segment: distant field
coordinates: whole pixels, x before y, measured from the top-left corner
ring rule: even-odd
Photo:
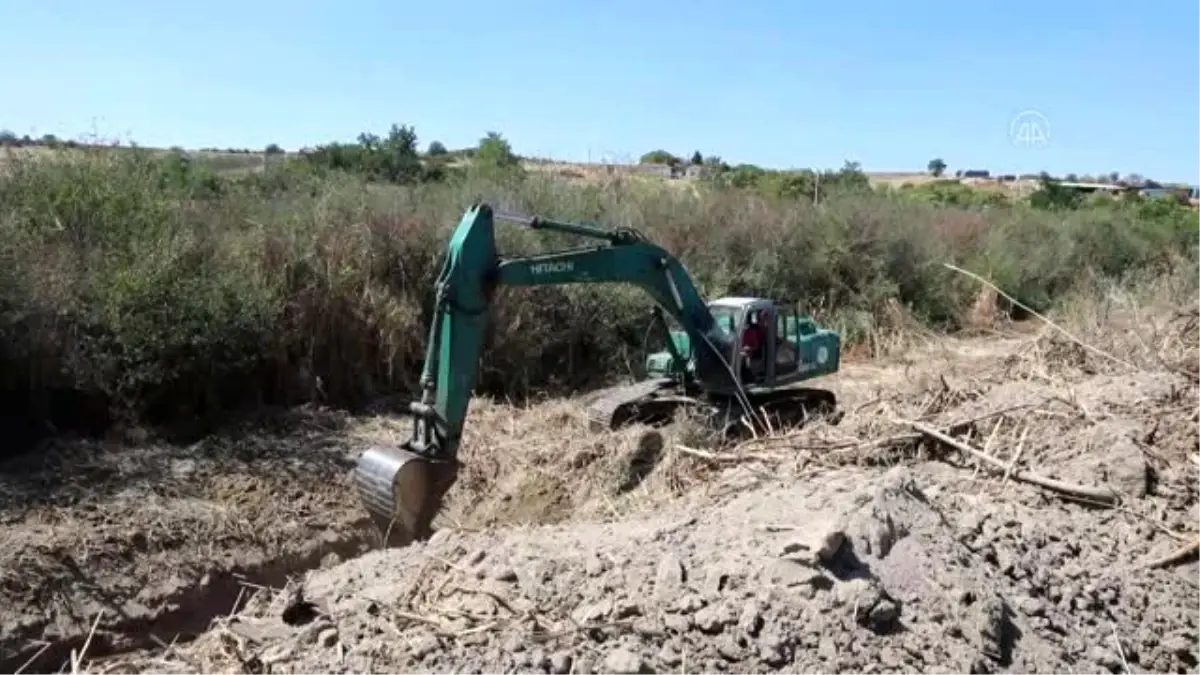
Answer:
[[[260,152],[244,153],[213,151],[189,151],[189,155],[221,172],[255,170],[260,169],[264,164],[265,153]],[[27,146],[25,147],[14,147],[0,148],[0,166],[13,159],[34,158],[54,152],[84,152],[92,148],[52,148],[41,146]],[[161,155],[167,155],[172,150],[160,148],[144,148],[144,150]],[[111,152],[120,152],[126,148],[112,147]]]
[[[594,163],[528,159],[521,163],[526,170],[555,174],[566,182],[580,184],[595,184],[604,183],[620,178],[627,182],[631,180],[639,183],[664,184],[681,189],[690,185],[694,179],[682,177],[666,181],[660,176],[637,170],[635,165],[610,165]],[[1038,183],[1032,179],[1002,182],[989,178],[956,178],[952,175],[937,177],[922,171],[875,171],[865,170],[873,186],[901,187],[906,184],[918,185],[939,180],[955,180],[979,189],[1023,196],[1036,189]],[[187,151],[191,157],[222,173],[261,171],[266,164],[268,154],[261,152],[237,152],[206,150]],[[45,147],[15,147],[0,149],[0,169],[10,158],[35,156],[52,151]],[[449,162],[450,166],[459,166],[470,161],[456,157]],[[150,148],[151,153],[166,154],[172,150],[160,148]],[[296,152],[286,152],[285,156],[297,156]],[[123,148],[112,148],[117,152]]]
[[[611,165],[533,160],[522,163],[527,170],[554,173],[570,182],[585,183],[598,183],[619,176],[645,181],[664,182],[681,187],[690,184],[693,179],[681,178],[665,181],[660,177],[639,172],[629,165]],[[1021,180],[1004,183],[991,179],[959,178],[952,176],[936,177],[926,172],[912,171],[890,171],[874,172],[867,170],[866,174],[874,186],[884,186],[898,188],[906,184],[915,185],[941,180],[955,180],[982,190],[1020,194],[1026,194],[1036,188],[1036,181]]]

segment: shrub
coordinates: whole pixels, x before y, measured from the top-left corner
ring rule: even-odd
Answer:
[[[683,259],[705,295],[754,294],[795,300],[852,340],[862,336],[863,316],[883,316],[885,306],[896,301],[934,327],[955,330],[979,288],[938,263],[953,262],[983,273],[1039,310],[1088,280],[1196,262],[1197,214],[1170,202],[1046,211],[1017,204],[963,205],[957,200],[913,199],[864,190],[854,166],[821,182],[823,197],[816,205],[805,193],[808,174],[795,174],[796,191],[775,173],[757,173],[747,189],[716,181],[693,190],[653,189],[641,184],[573,187],[550,175],[504,173],[515,164],[500,137],[490,137],[487,171],[462,170],[439,182],[414,181],[415,133],[398,127],[387,141],[364,140],[379,151],[365,160],[366,178],[338,170],[338,151],[326,149],[322,160],[280,158],[255,174],[219,175],[179,154],[80,150],[27,161],[12,159],[0,181],[0,385],[11,400],[31,400],[31,415],[52,419],[56,391],[77,392],[129,420],[159,424],[218,420],[228,410],[267,403],[286,405],[309,401],[355,406],[382,394],[415,390],[430,313],[430,295],[449,231],[470,203],[483,198],[501,209],[636,227]],[[634,288],[587,285],[501,292],[482,368],[481,390],[517,397],[591,387],[619,376],[641,361],[648,300]],[[562,236],[520,229],[502,231],[499,245],[508,254],[536,253],[565,245]]]

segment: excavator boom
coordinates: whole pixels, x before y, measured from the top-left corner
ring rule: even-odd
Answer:
[[[492,297],[498,285],[523,287],[584,283],[630,283],[643,289],[665,313],[673,317],[687,334],[696,364],[695,376],[705,390],[724,393],[738,401],[745,414],[753,418],[756,414],[728,359],[729,339],[717,323],[682,262],[635,231],[496,214],[488,204],[477,204],[467,210],[451,237],[445,262],[436,283],[435,306],[420,383],[421,399],[409,405],[414,421],[412,437],[400,447],[369,448],[359,459],[354,479],[365,506],[385,535],[385,545],[400,545],[425,537],[447,491],[457,477],[457,454],[472,392],[476,385]],[[593,239],[594,246],[532,256],[502,258],[495,247],[495,220],[506,220],[537,229],[551,230]]]

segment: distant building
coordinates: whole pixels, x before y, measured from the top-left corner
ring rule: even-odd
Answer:
[[[1063,181],[1058,183],[1060,187],[1084,193],[1106,192],[1112,194],[1116,194],[1131,191],[1130,187],[1119,184],[1092,182]]]

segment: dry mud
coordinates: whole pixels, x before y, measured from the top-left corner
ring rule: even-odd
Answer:
[[[346,478],[352,457],[365,443],[400,438],[405,421],[384,416],[358,420],[315,416],[307,434],[252,437],[195,447],[51,454],[52,469],[7,467],[0,572],[0,649],[8,672],[46,646],[35,669],[57,669],[83,643],[98,612],[104,610],[87,650],[92,672],[834,672],[1198,672],[1196,557],[1149,566],[1197,538],[1195,374],[1171,365],[1128,369],[1059,338],[1012,336],[929,344],[902,360],[849,365],[829,382],[848,415],[837,427],[818,424],[732,449],[711,447],[684,421],[664,431],[662,451],[640,441],[642,430],[587,435],[578,408],[567,401],[521,411],[482,401],[474,408],[463,451],[467,465],[432,541],[397,550],[361,552],[373,545]],[[1015,467],[1013,477],[916,435],[904,421],[920,419]],[[1087,504],[1019,480],[1022,471],[1111,492],[1121,500],[1116,507]]]

